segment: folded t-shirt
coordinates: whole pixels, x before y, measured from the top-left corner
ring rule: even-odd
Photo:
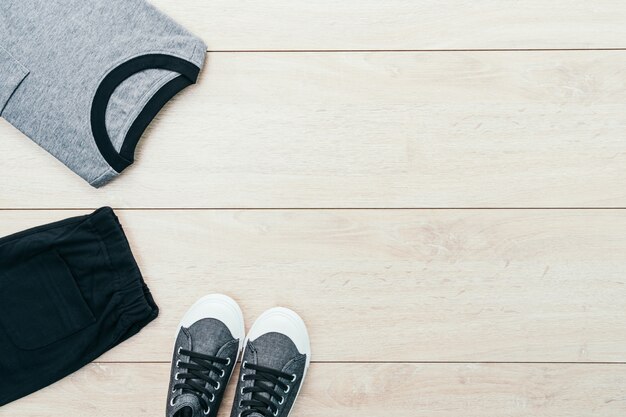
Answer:
[[[145,129],[164,104],[178,92],[196,81],[205,58],[207,48],[203,41],[143,0],[0,0],[0,115],[93,186],[102,186],[114,178],[133,162],[135,148]]]

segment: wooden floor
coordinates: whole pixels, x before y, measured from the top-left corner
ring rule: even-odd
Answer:
[[[163,313],[137,336],[61,382],[0,409],[1,417],[163,416],[173,332],[181,316],[199,295],[222,291],[241,303],[248,326],[263,310],[280,304],[297,310],[307,322],[312,337],[313,365],[292,417],[412,417],[625,416],[626,410],[626,9],[622,0],[569,1],[435,0],[276,0],[268,2],[221,0],[153,0],[156,5],[205,39],[211,51],[199,84],[173,99],[150,127],[138,150],[137,163],[109,186],[95,191],[6,123],[0,120],[0,235],[86,212],[103,205],[116,207],[138,261]],[[219,414],[229,415],[233,387]]]

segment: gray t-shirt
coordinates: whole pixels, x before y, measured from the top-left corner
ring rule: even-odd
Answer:
[[[195,82],[204,62],[207,49],[205,43],[143,0],[0,0],[0,115],[96,188],[106,184],[133,162],[135,147],[144,130],[165,103],[182,89]]]

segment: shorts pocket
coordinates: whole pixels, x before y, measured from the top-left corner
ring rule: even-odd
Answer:
[[[4,271],[0,271],[0,323],[5,329],[10,338],[17,347],[26,350],[34,350],[44,347],[69,336],[94,323],[95,319],[84,299],[68,266],[56,250],[48,250]]]
[[[0,116],[15,91],[29,73],[29,71],[7,51],[0,46]]]

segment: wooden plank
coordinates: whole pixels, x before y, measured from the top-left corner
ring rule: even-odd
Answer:
[[[492,415],[511,417],[552,417],[557,415],[564,417],[598,415],[605,417],[622,417],[626,411],[626,365],[442,364],[313,364],[293,412],[292,417],[343,417],[347,415],[414,417],[482,417]],[[30,396],[1,408],[0,416],[41,417],[62,417],[71,416],[114,417],[126,415],[153,417],[164,415],[168,380],[169,364],[93,364],[56,384]],[[235,386],[234,381],[230,385],[219,414],[223,417],[229,416]]]
[[[566,52],[349,53],[345,54],[212,54],[200,85],[183,93],[152,126],[138,153],[138,164],[102,190],[94,190],[5,123],[0,122],[0,207],[92,207],[105,204],[121,207],[309,207],[626,207],[626,186],[624,140],[626,89],[626,55],[618,51]]]
[[[202,295],[215,292],[228,293],[241,304],[248,326],[266,309],[280,304],[297,310],[309,326],[315,361],[387,361],[626,362],[626,300],[624,272],[626,268],[626,210],[435,210],[221,211],[129,211],[118,212],[135,254],[161,310],[160,317],[137,336],[104,356],[100,361],[169,361],[176,326],[189,306]],[[25,211],[0,211],[0,232],[4,234],[69,216],[77,212]]]
[[[205,39],[211,50],[261,50],[424,49],[594,48],[626,47],[626,12],[620,0],[599,0],[588,2],[526,0],[522,2],[513,0],[450,0],[443,2],[435,0],[385,0],[346,0],[339,2],[331,0],[319,0],[312,2],[301,0],[276,0],[269,2],[210,0],[151,0],[154,4]]]

